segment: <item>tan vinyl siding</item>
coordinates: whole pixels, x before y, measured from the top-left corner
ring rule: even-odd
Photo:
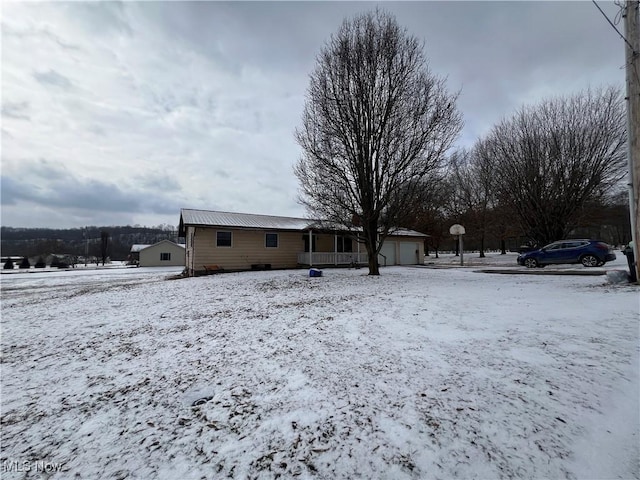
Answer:
[[[325,234],[321,233],[316,236],[316,252],[334,252],[335,246],[335,236],[332,234]]]
[[[197,271],[204,271],[204,265],[217,265],[221,268],[229,270],[241,270],[250,269],[252,264],[270,264],[272,268],[293,268],[297,266],[297,253],[304,251],[304,243],[301,232],[280,232],[260,230],[247,230],[224,228],[196,228],[194,238],[194,254],[193,268]],[[216,247],[216,231],[232,231],[232,247]],[[278,247],[266,247],[266,233],[278,233]]]
[[[298,231],[284,231],[237,229],[226,227],[217,228],[213,227],[190,227],[186,228],[187,242],[187,262],[191,261],[189,267],[195,272],[203,272],[206,266],[216,265],[220,268],[227,270],[249,270],[254,265],[262,265],[269,264],[273,268],[298,268],[298,254],[304,251],[305,240],[308,236],[308,232]],[[320,232],[314,233],[316,252],[334,252],[335,246],[335,237],[333,233]],[[399,260],[399,242],[412,242],[419,249],[418,262],[422,264],[424,257],[423,237],[395,236],[388,239],[397,251],[396,256]],[[217,231],[232,232],[231,247],[216,247]],[[266,233],[278,233],[278,246],[274,248],[266,246]],[[352,245],[354,253],[358,251],[358,245],[354,238]],[[366,249],[362,245],[359,250],[364,253]]]
[[[185,248],[171,242],[161,242],[157,244],[141,250],[139,254],[139,265],[143,267],[166,266],[185,266]],[[161,260],[163,252],[165,254],[169,254],[170,258],[169,260]]]

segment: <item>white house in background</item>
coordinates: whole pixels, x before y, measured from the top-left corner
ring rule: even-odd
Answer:
[[[349,265],[353,263],[367,264],[366,250],[356,238],[359,232],[350,232],[309,219],[188,209],[182,209],[179,224],[179,235],[186,238],[186,266],[190,276],[219,270],[238,270]],[[427,235],[414,231],[402,229],[387,237],[380,252],[379,261],[381,266],[422,264],[424,260],[424,241]]]
[[[131,247],[130,256],[130,263],[136,263],[142,267],[169,266],[185,266],[185,245],[177,244],[168,240],[163,240],[155,244],[151,245],[136,244]]]

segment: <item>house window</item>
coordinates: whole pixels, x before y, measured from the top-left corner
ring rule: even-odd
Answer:
[[[343,253],[344,252],[348,253],[353,252],[353,248],[352,239],[351,237],[344,237],[340,236],[342,237],[337,237],[337,252]]]
[[[268,248],[277,248],[278,246],[278,234],[276,233],[266,233],[265,238],[265,246]]]
[[[217,231],[216,234],[216,246],[219,247],[231,247],[232,245],[232,232],[226,231]]]
[[[170,261],[171,259],[171,253],[160,253],[160,260],[163,261]]]
[[[309,252],[309,236],[305,234],[305,235],[302,236],[304,243],[304,252]],[[312,251],[316,253],[316,235],[312,235]]]

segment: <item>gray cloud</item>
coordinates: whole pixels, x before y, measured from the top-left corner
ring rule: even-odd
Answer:
[[[131,25],[127,17],[127,5],[119,1],[101,1],[99,2],[73,2],[65,4],[63,8],[68,9],[69,14],[79,19],[81,24],[89,33],[106,35],[117,34],[123,34],[129,36],[134,35],[134,29]]]
[[[169,177],[163,176],[148,177],[140,181],[121,186],[110,181],[96,178],[86,179],[80,178],[63,165],[57,165],[53,162],[42,160],[34,163],[26,163],[24,168],[18,174],[10,175],[3,174],[1,178],[2,193],[2,205],[17,205],[21,203],[41,204],[56,209],[68,209],[110,213],[123,212],[165,214],[174,214],[177,207],[171,193],[179,190],[179,185]]]
[[[25,101],[19,102],[13,102],[7,101],[2,104],[1,113],[3,117],[10,117],[16,119],[29,120],[30,118],[28,114],[29,110],[29,102]]]
[[[171,193],[180,191],[181,187],[179,183],[176,179],[165,174],[153,173],[149,173],[144,175],[139,175],[133,178],[133,183],[140,186],[149,191],[156,192]]]
[[[69,89],[73,88],[73,84],[68,78],[53,70],[50,70],[45,72],[34,72],[33,77],[40,83],[44,85],[50,85],[60,87],[64,89]]]
[[[2,36],[6,38],[15,37],[20,39],[46,37],[45,38],[52,41],[66,51],[79,51],[80,47],[79,46],[64,42],[59,36],[51,32],[46,26],[42,27],[32,27],[20,29],[20,30],[13,27],[5,21],[1,21]]]

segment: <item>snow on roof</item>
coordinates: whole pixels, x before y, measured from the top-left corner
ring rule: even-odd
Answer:
[[[152,245],[144,244],[133,244],[130,251],[132,253],[136,253]]]
[[[154,244],[136,244],[132,245],[130,252],[132,253],[136,253],[147,248],[164,243],[170,243],[176,245],[180,247],[185,248],[185,245],[183,244],[176,243],[166,239],[161,241]]]
[[[425,234],[409,229],[399,228],[390,233],[390,236],[412,236],[425,237],[429,237],[430,235]]]

